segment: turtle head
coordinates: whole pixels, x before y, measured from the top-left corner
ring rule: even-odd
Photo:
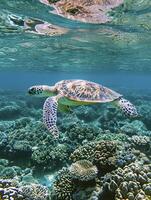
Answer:
[[[38,86],[33,86],[28,89],[28,93],[29,95],[42,97],[49,96],[54,96],[55,94],[55,89],[52,85],[52,88],[51,86],[43,85],[36,85]]]

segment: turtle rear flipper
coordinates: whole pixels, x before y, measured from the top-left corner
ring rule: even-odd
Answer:
[[[47,98],[44,104],[43,109],[43,120],[46,127],[55,138],[58,138],[59,136],[59,131],[56,124],[57,120],[57,110],[58,104],[56,96],[57,97],[56,95],[55,97],[51,97]]]

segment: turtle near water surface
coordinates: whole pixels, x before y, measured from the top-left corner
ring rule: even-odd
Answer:
[[[122,95],[108,88],[96,83],[84,80],[64,80],[57,82],[54,86],[40,85],[33,86],[29,88],[28,92],[30,95],[41,96],[46,96],[48,97],[45,102],[43,108],[43,121],[47,128],[56,139],[59,135],[59,131],[56,124],[57,120],[57,109],[64,110],[68,110],[70,106],[87,105],[99,103],[107,103],[111,102],[116,106],[120,108],[128,117],[130,117],[134,118],[138,116],[138,114],[135,106],[130,102],[122,97]]]

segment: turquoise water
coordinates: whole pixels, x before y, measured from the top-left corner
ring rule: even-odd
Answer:
[[[63,167],[69,166],[72,162],[69,157],[79,146],[91,142],[99,141],[104,139],[122,141],[122,145],[126,143],[131,144],[130,148],[140,151],[140,154],[136,154],[132,151],[135,156],[135,161],[143,165],[150,164],[151,138],[151,70],[151,4],[150,0],[145,0],[133,1],[129,0],[125,1],[124,5],[113,10],[110,14],[112,17],[112,21],[106,24],[95,25],[73,21],[64,18],[50,13],[51,8],[41,3],[37,0],[0,0],[0,106],[0,164],[0,178],[6,179],[7,178],[12,179],[17,175],[20,181],[29,184],[38,181],[43,185],[47,185],[50,189],[58,171]],[[42,108],[45,98],[28,97],[27,91],[30,86],[41,84],[53,85],[58,81],[64,79],[83,79],[93,81],[108,87],[122,94],[134,103],[142,117],[139,119],[128,119],[122,115],[120,111],[114,108],[110,105],[102,105],[74,108],[72,114],[58,113],[58,125],[62,135],[58,141],[54,140],[48,131],[43,127],[42,118]],[[9,16],[16,16],[21,19],[25,19],[29,18],[47,22],[67,29],[67,33],[57,36],[39,35],[25,31],[22,26],[16,26],[10,23]],[[110,191],[107,197],[105,191],[96,198],[103,200],[120,200],[116,195],[116,191]],[[80,199],[85,200],[89,198],[83,195],[88,191],[83,182],[84,189],[81,194],[79,187],[77,196],[74,194],[71,199]],[[98,176],[99,180],[104,179],[107,183],[106,172],[113,173],[119,166],[107,171],[103,169]],[[145,197],[141,200],[149,200],[151,197],[151,192],[147,192]],[[19,173],[9,168],[11,166],[19,166]],[[122,164],[122,170],[128,163],[123,159],[126,164]],[[9,164],[4,164],[2,159],[6,159]],[[88,183],[91,188],[95,184]],[[127,198],[128,190],[123,199]],[[144,183],[150,185],[149,180]],[[137,135],[139,139],[132,138]],[[60,198],[68,200],[68,197]],[[149,170],[144,173],[150,173],[150,168]],[[122,160],[118,158],[119,164]],[[29,196],[33,199],[39,198]],[[34,170],[29,173],[28,170]],[[0,191],[0,200],[2,195]],[[120,155],[122,157],[124,153]]]

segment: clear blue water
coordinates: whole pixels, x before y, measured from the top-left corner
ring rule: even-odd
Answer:
[[[37,0],[30,0],[26,1],[20,0],[0,0],[0,91],[1,95],[0,106],[0,110],[7,105],[13,105],[16,103],[24,109],[24,101],[28,107],[28,111],[25,111],[15,117],[13,116],[8,119],[2,117],[0,123],[5,125],[9,121],[10,123],[21,117],[30,117],[36,120],[41,120],[41,114],[32,114],[38,109],[41,111],[43,100],[30,99],[27,95],[27,90],[31,85],[42,84],[52,85],[58,81],[64,79],[84,79],[94,81],[111,88],[137,102],[137,106],[139,107],[137,100],[147,101],[148,106],[150,102],[151,87],[151,4],[150,0],[140,0],[136,1],[127,0],[125,4],[119,8],[115,9],[111,14],[114,18],[110,23],[97,25],[87,24],[69,20],[49,13],[51,8],[42,4]],[[22,18],[34,18],[67,28],[69,31],[63,35],[59,36],[52,36],[38,35],[25,32],[19,27],[14,27],[7,21],[10,14],[18,16]],[[151,120],[149,118],[145,125],[151,130],[150,124]],[[31,107],[35,109],[34,111],[30,111]],[[146,118],[142,121],[145,123]]]

